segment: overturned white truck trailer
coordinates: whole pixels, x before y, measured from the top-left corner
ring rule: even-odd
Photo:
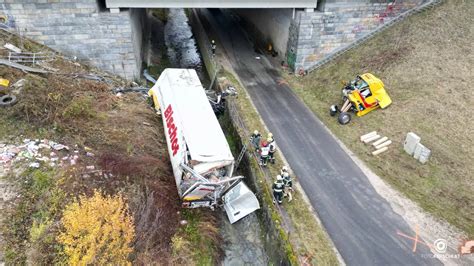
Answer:
[[[194,69],[165,69],[149,93],[152,97],[156,108],[160,108],[162,115],[169,154],[179,195],[182,200],[182,206],[187,208],[223,206],[231,223],[235,222],[256,210],[260,207],[257,198],[247,186],[242,182],[243,176],[233,177],[234,165],[234,159],[221,127],[213,111],[197,74]]]

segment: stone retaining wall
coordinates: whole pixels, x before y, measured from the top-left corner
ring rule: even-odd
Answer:
[[[297,11],[295,18],[291,23],[287,53],[287,60],[290,66],[297,70],[302,69],[306,70],[317,64],[317,62],[336,51],[337,49],[348,46],[385,23],[414,7],[426,2],[426,0],[324,0],[318,2],[319,6],[317,10]]]
[[[145,9],[122,10],[118,13],[112,13],[108,10],[101,10],[96,0],[0,0],[0,17],[6,18],[5,24],[10,27],[10,30],[18,32],[23,36],[27,37],[69,56],[77,58],[106,71],[116,74],[128,79],[139,77],[142,60],[142,44],[143,40],[142,29],[146,27],[146,20]]]

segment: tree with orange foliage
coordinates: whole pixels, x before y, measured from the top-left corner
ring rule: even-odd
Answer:
[[[64,245],[64,250],[68,258],[68,263],[72,265],[84,265],[88,264],[109,265],[130,265],[128,257],[132,251],[131,244],[135,234],[133,220],[128,211],[128,206],[121,195],[109,196],[104,196],[100,191],[94,191],[93,196],[89,198],[85,196],[80,196],[79,199],[66,206],[61,220],[64,230],[58,237],[59,242]]]

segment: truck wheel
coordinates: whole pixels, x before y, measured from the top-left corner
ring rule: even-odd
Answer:
[[[7,107],[12,106],[17,103],[17,99],[15,95],[11,95],[7,94],[0,97],[0,107]]]
[[[351,115],[347,112],[344,112],[340,113],[340,114],[338,118],[338,122],[342,125],[348,124],[351,120]]]
[[[332,105],[330,108],[330,114],[331,116],[335,116],[337,114],[338,110],[338,106],[336,105]]]

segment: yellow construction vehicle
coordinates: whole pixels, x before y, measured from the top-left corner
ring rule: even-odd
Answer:
[[[390,105],[392,101],[386,91],[385,91],[383,82],[372,74],[366,73],[357,77],[353,81],[344,84],[342,91],[343,106],[340,108],[336,105],[332,105],[330,109],[330,115],[335,116],[340,111],[338,118],[339,123],[343,125],[349,123],[351,119],[350,111],[355,112],[357,116],[362,116],[379,107],[383,109]]]

